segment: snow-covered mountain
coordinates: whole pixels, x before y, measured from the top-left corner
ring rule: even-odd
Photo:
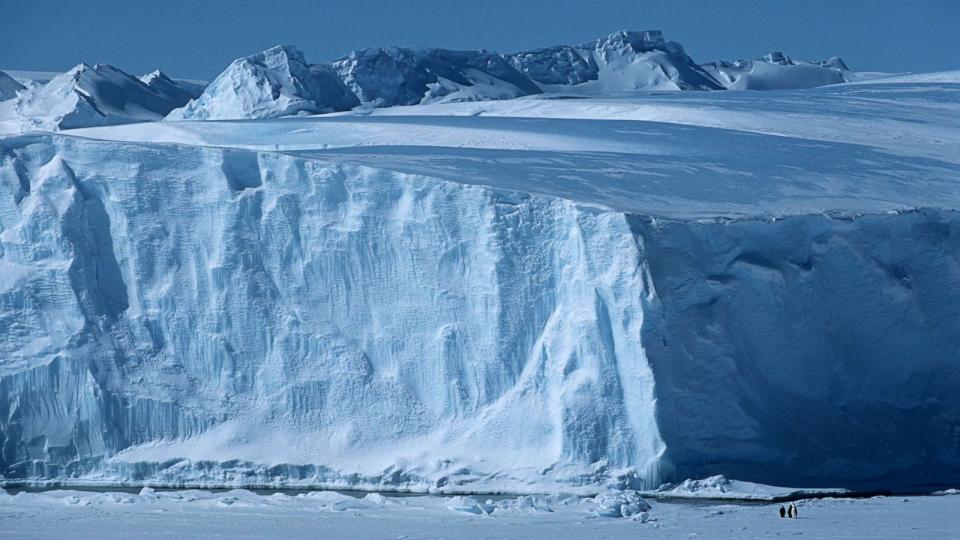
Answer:
[[[3,71],[0,71],[0,101],[14,99],[19,91],[25,90],[25,86]]]
[[[353,52],[333,63],[334,68],[343,80],[362,102],[382,107],[446,101],[469,101],[512,98],[540,93],[540,89],[499,54],[483,51],[457,51],[427,48],[376,48]]]
[[[549,93],[573,94],[593,97],[666,90],[780,89],[806,88],[848,81],[848,68],[837,58],[817,63],[797,62],[777,52],[760,59],[699,65],[689,57],[679,43],[666,41],[659,30],[622,31],[576,46],[562,45],[507,54],[484,51],[460,51],[421,47],[392,47],[358,50],[330,63],[309,64],[300,50],[285,44],[255,55],[235,60],[208,86],[175,80],[158,71],[136,79],[111,66],[82,64],[44,84],[36,84],[23,93],[14,110],[0,109],[0,131],[59,129],[155,120],[167,115],[169,120],[203,120],[261,118],[345,111],[362,104],[375,107],[452,102],[499,100]],[[12,79],[0,81],[9,88],[0,95],[15,96],[18,83]],[[11,120],[20,127],[8,127]]]
[[[716,90],[724,88],[689,57],[679,43],[665,41],[660,31],[620,31],[603,38],[574,47],[562,46],[518,52],[507,56],[511,63],[537,83],[546,91],[570,91],[570,86],[576,86],[576,90],[596,95],[641,90]]]
[[[64,129],[135,122],[160,120],[175,108],[184,104],[188,91],[165,78],[164,82],[156,78],[152,86],[112,66],[104,64],[89,65],[79,64],[67,72],[55,77],[45,84],[36,86],[18,96],[15,109],[18,117],[32,129]]]
[[[737,90],[770,90],[803,89],[848,82],[849,69],[841,58],[835,57],[819,62],[795,61],[781,52],[774,52],[754,60],[741,60],[734,62],[720,61],[704,64],[703,68],[728,89]]]
[[[202,93],[206,85],[196,82],[172,79],[160,70],[156,70],[148,74],[141,76],[139,79],[151,89],[176,103],[186,103],[195,98],[199,97]]]
[[[617,97],[440,103],[318,117],[219,122],[157,122],[0,138],[0,471],[6,481],[38,480],[235,485],[315,485],[418,490],[597,491],[607,485],[657,487],[661,482],[718,475],[776,485],[908,489],[960,482],[960,213],[960,85],[939,79],[826,88],[810,93],[660,93]],[[263,88],[280,88],[274,111],[298,98],[266,74]]]
[[[300,113],[317,113],[347,110],[359,104],[358,100],[337,77],[328,64],[307,64],[301,51],[292,46],[284,45],[275,47],[256,55],[235,60],[229,67],[210,83],[199,97],[169,115],[169,120],[191,120],[257,118],[282,116]]]

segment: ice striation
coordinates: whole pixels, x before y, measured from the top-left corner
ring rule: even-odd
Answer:
[[[513,195],[396,173],[237,150],[148,147],[41,136],[6,143],[2,219],[5,280],[0,300],[5,353],[0,398],[2,465],[7,478],[113,475],[165,478],[255,481],[259,467],[291,464],[265,474],[327,482],[450,486],[496,472],[516,488],[538,476],[590,483],[611,469],[652,465],[662,449],[653,420],[652,380],[639,338],[644,296],[642,260],[623,214],[595,212],[561,200]],[[250,463],[249,476],[234,477],[231,469]]]
[[[169,115],[169,120],[191,120],[257,118],[281,116],[303,113],[310,114],[346,110],[360,103],[343,84],[328,64],[308,64],[300,50],[289,45],[275,47],[256,55],[235,60],[229,67],[210,83],[199,97]]]

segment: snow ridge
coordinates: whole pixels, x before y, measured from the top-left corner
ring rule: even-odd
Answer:
[[[538,87],[516,69],[499,54],[482,51],[460,51],[426,48],[401,48],[391,47],[355,51],[333,63],[334,69],[362,102],[381,107],[445,101],[470,101],[490,99],[506,99],[540,93]]]
[[[435,48],[386,47],[357,50],[328,64],[308,65],[299,51],[289,46],[277,47],[255,56],[237,60],[210,85],[201,98],[169,116],[170,120],[273,117],[305,112],[343,111],[361,103],[376,107],[436,103],[509,99],[549,92],[603,93],[654,90],[716,90],[724,88],[689,57],[678,43],[665,41],[660,31],[621,31],[577,47],[559,46],[504,55],[487,51],[459,51]]]

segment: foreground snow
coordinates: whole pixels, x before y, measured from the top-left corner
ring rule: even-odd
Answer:
[[[172,537],[277,538],[529,538],[570,539],[590,537],[602,538],[750,538],[803,535],[815,538],[960,538],[956,518],[960,505],[959,496],[859,499],[831,499],[799,501],[799,519],[779,519],[776,505],[701,504],[656,502],[640,505],[644,510],[625,518],[608,517],[602,501],[559,495],[542,497],[498,498],[386,497],[376,494],[357,497],[331,492],[259,495],[243,490],[214,493],[196,490],[161,492],[146,489],[138,494],[111,492],[57,491],[11,495],[0,493],[0,537],[23,538],[168,538]]]

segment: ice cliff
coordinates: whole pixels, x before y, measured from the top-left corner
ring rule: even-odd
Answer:
[[[960,481],[959,327],[960,305],[960,214],[931,209],[838,214],[688,219],[607,208],[587,189],[558,198],[528,186],[537,180],[515,170],[500,185],[495,167],[485,181],[454,182],[470,168],[435,162],[429,151],[411,152],[447,176],[410,172],[372,155],[290,153],[100,140],[34,134],[3,140],[0,167],[0,336],[0,469],[5,478],[129,482],[316,485],[416,489],[538,491],[616,486],[657,487],[661,482],[715,474],[778,485],[915,487]],[[719,195],[707,188],[692,195],[708,202]],[[850,159],[865,162],[883,155],[860,153]],[[818,147],[797,141],[797,152]]]

